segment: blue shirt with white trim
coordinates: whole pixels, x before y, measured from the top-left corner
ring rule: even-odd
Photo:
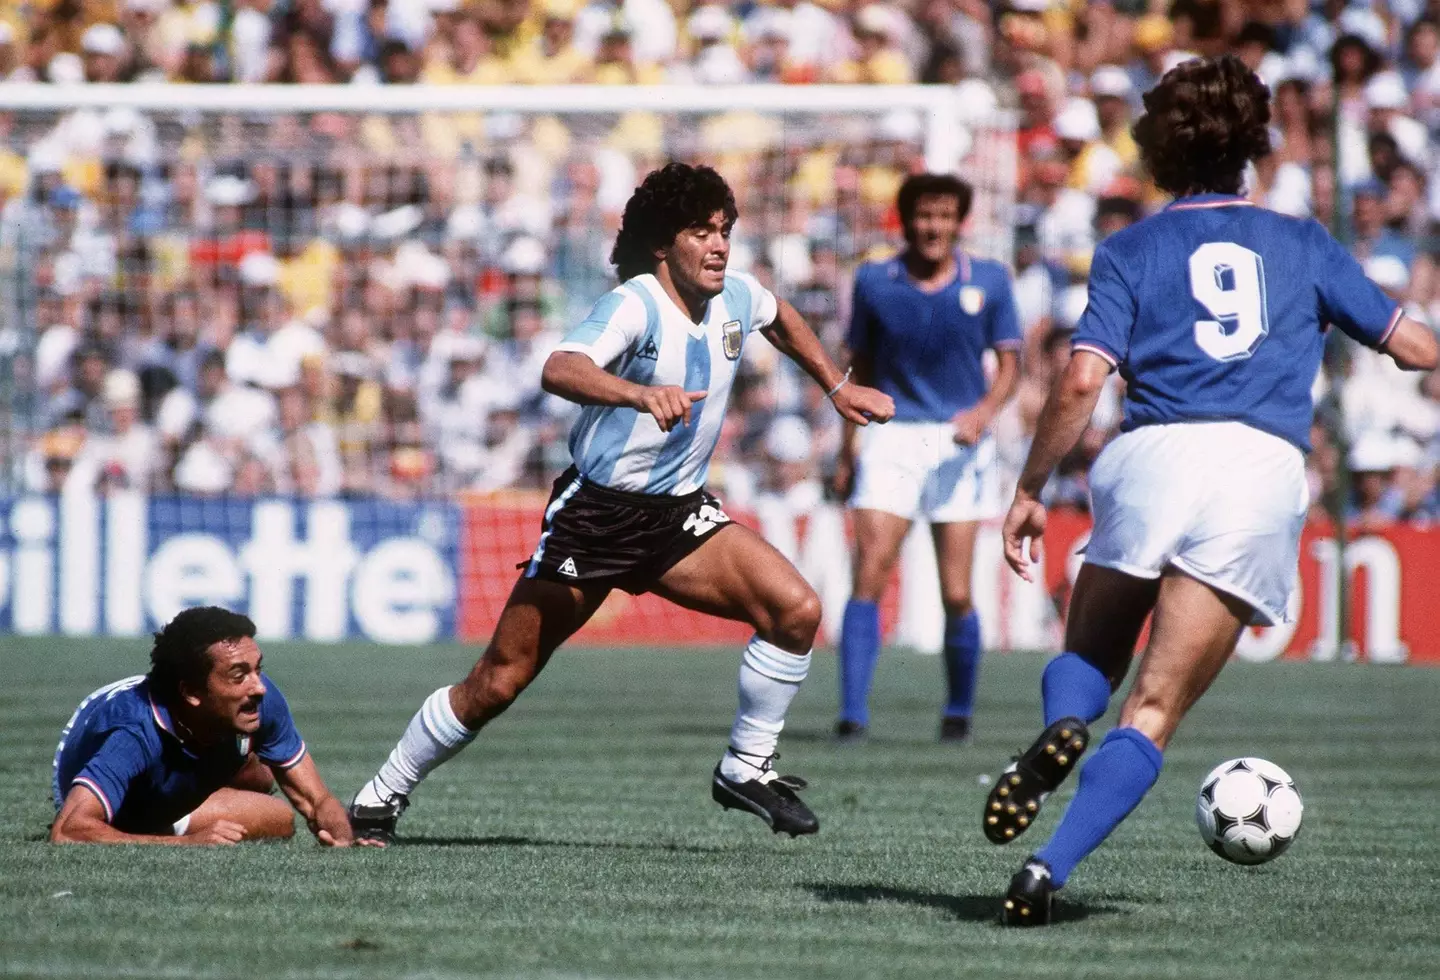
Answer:
[[[1018,348],[1022,339],[1009,272],[1003,264],[959,253],[955,278],[933,293],[922,290],[910,276],[901,257],[863,264],[857,271],[848,343],[853,354],[868,358],[873,370],[872,385],[895,399],[897,421],[945,422],[979,402],[988,391],[982,356],[987,349]]]
[[[692,406],[691,422],[663,432],[653,416],[625,406],[585,406],[572,430],[568,446],[579,473],[591,483],[624,491],[662,495],[683,495],[702,488],[721,430],[734,377],[749,333],[769,326],[778,316],[778,300],[752,276],[727,272],[722,293],[709,301],[704,317],[698,325],[674,304],[653,274],[634,277],[600,299],[585,320],[569,332],[556,350],[583,353],[598,365],[623,379],[647,386],[680,385],[688,391],[706,390],[708,396]]]
[[[53,764],[53,795],[57,811],[74,785],[82,785],[101,800],[109,824],[131,833],[162,833],[233,779],[252,751],[271,768],[288,769],[302,762],[307,749],[296,729],[286,700],[275,684],[262,674],[266,690],[259,709],[260,723],[257,731],[198,749],[178,736],[168,709],[153,699],[145,675],[126,678],[97,690],[83,700],[62,733]]]
[[[1073,338],[1074,349],[1095,352],[1117,366],[1126,383],[1124,430],[1176,422],[1238,421],[1277,436],[1308,452],[1313,410],[1311,390],[1321,362],[1326,328],[1332,324],[1367,347],[1380,348],[1401,320],[1401,309],[1366,277],[1359,263],[1317,221],[1284,216],[1230,195],[1206,194],[1180,199],[1161,212],[1107,238],[1096,250],[1090,274],[1088,304]]]

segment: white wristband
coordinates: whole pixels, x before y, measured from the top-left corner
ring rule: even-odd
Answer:
[[[833,388],[826,392],[827,399],[833,399],[834,395],[846,385],[850,381],[851,377],[852,369],[847,369],[843,377]]]

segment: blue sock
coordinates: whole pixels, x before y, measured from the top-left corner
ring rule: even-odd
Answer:
[[[840,720],[868,725],[868,696],[877,659],[879,655],[881,638],[880,617],[877,602],[851,599],[844,612],[839,648],[839,670],[841,703]]]
[[[1100,718],[1105,712],[1111,692],[1110,683],[1102,672],[1078,654],[1065,652],[1048,661],[1042,676],[1042,697],[1045,726],[1067,717],[1078,717],[1088,724]]]
[[[978,616],[973,611],[961,616],[947,614],[944,637],[944,654],[947,682],[947,701],[944,711],[945,717],[968,717],[972,715],[981,656],[981,634]]]
[[[1055,886],[1062,886],[1077,864],[1100,845],[1135,807],[1157,780],[1163,761],[1162,751],[1137,729],[1125,727],[1111,730],[1102,741],[1097,752],[1082,768],[1077,791],[1054,834],[1035,856],[1049,865]]]

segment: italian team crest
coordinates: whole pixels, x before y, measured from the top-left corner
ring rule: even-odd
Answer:
[[[967,285],[962,287],[959,292],[959,304],[962,310],[968,315],[974,316],[980,313],[984,306],[985,300],[985,292],[981,287]]]
[[[726,358],[733,361],[739,358],[742,350],[743,334],[742,326],[739,320],[726,321],[722,326],[722,347]]]

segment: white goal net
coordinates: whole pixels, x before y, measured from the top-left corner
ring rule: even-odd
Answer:
[[[835,355],[843,345],[853,268],[900,242],[894,197],[904,175],[923,170],[961,173],[976,189],[967,245],[980,254],[1009,260],[1016,162],[1011,117],[960,89],[936,87],[427,87],[0,85],[0,580],[0,631],[136,634],[185,603],[218,602],[250,611],[267,635],[402,640],[485,635],[528,549],[548,485],[567,465],[568,408],[539,391],[539,366],[550,344],[615,283],[608,255],[626,200],[647,171],[672,159],[712,164],[732,183],[740,211],[731,260],[795,302]],[[819,482],[838,443],[839,424],[812,386],[765,344],[748,345],[711,480],[740,515],[793,455]],[[755,517],[799,553],[834,610],[849,590],[842,519],[834,502]],[[716,642],[701,621],[640,603],[597,617],[596,636]],[[940,621],[931,570],[913,578],[926,623]],[[914,636],[912,602],[901,597],[901,639]],[[810,442],[781,446],[798,421]]]

